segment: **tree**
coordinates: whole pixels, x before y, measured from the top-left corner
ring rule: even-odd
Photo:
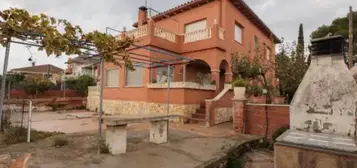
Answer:
[[[331,24],[329,25],[323,25],[319,27],[314,31],[312,32],[311,37],[312,38],[319,38],[324,37],[330,33],[333,35],[341,35],[345,38],[348,39],[349,29],[349,18],[347,13],[345,17],[339,17],[333,20]],[[357,26],[354,26],[353,33],[353,38],[354,36],[353,43],[357,45]],[[357,11],[356,11],[354,12],[353,13],[353,25],[357,25]],[[355,49],[354,51],[355,55],[357,52]]]
[[[66,80],[66,84],[70,86],[69,87],[74,89],[78,95],[85,96],[89,95],[88,94],[88,86],[95,86],[96,84],[95,79],[91,76],[87,75],[83,75],[78,78],[73,78]]]
[[[303,25],[304,24],[300,24],[299,29],[298,41],[296,49],[297,56],[300,57],[304,58],[305,56],[304,51],[305,47],[304,40]]]
[[[305,58],[300,57],[302,56],[297,56],[297,53],[293,52],[295,48],[294,45],[289,45],[285,44],[287,45],[282,45],[279,52],[276,57],[276,75],[278,79],[279,77],[279,88],[281,93],[284,94],[288,95],[288,101],[290,102],[295,94],[295,93],[301,82],[308,68],[308,62],[305,62]]]
[[[120,66],[120,62],[123,61],[126,67],[133,70],[133,67],[126,50],[134,41],[132,38],[123,38],[123,40],[117,40],[114,36],[96,31],[84,33],[79,25],[73,25],[65,19],[55,19],[44,14],[36,15],[30,15],[25,9],[11,8],[6,10],[0,11],[0,45],[6,47],[12,38],[32,42],[38,44],[40,50],[45,50],[48,56],[53,55],[59,56],[64,55],[81,54],[84,50],[93,52],[97,55],[103,57],[105,61],[113,63]],[[121,53],[121,59],[116,59],[115,56],[119,53]]]

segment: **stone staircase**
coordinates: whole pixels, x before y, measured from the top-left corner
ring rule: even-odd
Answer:
[[[206,112],[205,105],[203,104],[204,105],[200,105],[200,108],[195,110],[197,111],[193,114],[192,115],[192,116],[188,118],[188,123],[194,123],[205,124]]]

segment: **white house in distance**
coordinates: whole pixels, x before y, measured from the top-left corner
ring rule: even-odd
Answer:
[[[89,58],[86,56],[80,56],[73,58],[69,58],[67,62],[66,63],[68,66],[66,70],[66,73],[65,78],[74,78],[79,77],[83,75],[88,75],[93,76],[97,81],[99,76],[98,72],[100,64],[100,60]]]

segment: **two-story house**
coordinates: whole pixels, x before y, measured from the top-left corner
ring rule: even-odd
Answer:
[[[137,45],[154,48],[184,56],[193,60],[188,64],[173,64],[170,74],[167,67],[150,68],[136,67],[135,71],[128,70],[123,67],[119,67],[109,63],[105,64],[105,82],[103,110],[106,114],[120,114],[155,113],[159,112],[166,113],[167,93],[167,79],[172,79],[170,94],[170,112],[199,120],[205,121],[212,125],[229,121],[232,117],[231,105],[232,92],[225,89],[225,84],[231,84],[233,77],[231,69],[231,54],[237,52],[248,52],[250,46],[259,42],[266,50],[266,59],[274,60],[275,43],[279,42],[278,38],[248,6],[243,0],[194,0],[149,18],[148,7],[139,7],[138,22],[133,25],[136,29],[128,31],[124,29],[118,39],[124,35],[136,37]],[[128,50],[131,56],[142,55],[149,56],[151,61],[163,59],[166,55],[137,47],[133,47]],[[222,103],[222,109],[218,104],[213,111],[205,109],[208,99],[224,99],[229,102]],[[97,103],[98,99],[88,99],[88,103]],[[179,59],[174,61],[183,61]]]
[[[83,55],[73,58],[69,58],[67,62],[66,63],[68,66],[66,70],[66,76],[65,74],[64,78],[76,78],[84,75],[88,75],[93,77],[94,78],[98,81],[99,80],[98,77],[99,76],[98,71],[99,73],[100,60],[91,58],[87,57],[89,56],[84,56]]]

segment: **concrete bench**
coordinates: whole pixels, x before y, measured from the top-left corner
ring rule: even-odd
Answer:
[[[150,135],[150,142],[157,144],[167,143],[168,120],[180,117],[177,115],[153,114],[143,114],[141,115],[129,115],[107,116],[103,116],[103,119],[107,127],[106,130],[106,142],[109,148],[109,151],[114,155],[126,153],[127,143],[127,132],[126,128],[128,124],[138,123],[151,122]]]

